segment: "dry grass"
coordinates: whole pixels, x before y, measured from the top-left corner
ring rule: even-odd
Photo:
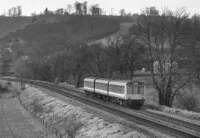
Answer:
[[[121,23],[120,26],[120,33],[124,35],[125,34],[127,34],[129,30],[134,24],[134,22],[128,22],[124,23]]]
[[[64,123],[63,127],[65,131],[68,135],[70,138],[75,138],[75,136],[78,131],[79,130],[80,130],[83,125],[84,124],[80,121],[76,120],[76,118],[72,115],[68,116],[68,117],[64,119]]]
[[[12,90],[12,83],[8,81],[6,81],[0,80],[0,92],[3,93],[8,92]]]
[[[176,96],[176,97],[173,104],[174,104],[174,107],[187,110],[190,111],[200,112],[200,95],[199,90],[200,92],[200,86],[193,84],[191,85],[190,85],[181,90],[180,94]]]

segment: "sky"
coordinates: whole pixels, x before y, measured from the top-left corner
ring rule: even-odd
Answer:
[[[119,9],[124,8],[127,12],[136,13],[141,13],[141,10],[145,8],[145,7],[154,6],[158,9],[161,9],[165,7],[174,10],[177,8],[184,7],[188,9],[188,10],[191,14],[198,13],[200,14],[200,0],[86,0],[88,1],[88,5],[97,4],[106,11],[107,14],[110,14],[112,8],[114,14],[119,14]],[[0,14],[4,12],[7,12],[9,8],[20,5],[22,8],[22,14],[25,15],[30,15],[34,12],[39,13],[43,12],[46,7],[50,10],[55,10],[59,8],[66,8],[68,3],[69,4],[73,4],[77,1],[75,0],[0,0]],[[80,2],[86,1],[84,0],[76,0]]]

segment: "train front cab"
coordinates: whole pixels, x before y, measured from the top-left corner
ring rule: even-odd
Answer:
[[[139,108],[143,105],[145,98],[145,90],[146,92],[145,84],[142,82],[130,82],[128,83],[127,84],[127,95],[126,99],[130,100],[129,101],[129,104],[135,108]]]

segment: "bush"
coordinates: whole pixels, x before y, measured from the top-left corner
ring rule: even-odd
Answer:
[[[31,104],[32,110],[34,113],[42,113],[44,110],[43,106],[39,104],[39,100],[38,99],[34,99]]]
[[[77,132],[83,125],[84,124],[80,121],[76,120],[74,116],[70,115],[69,117],[65,118],[64,123],[63,129],[64,128],[66,133],[67,133],[69,137],[74,138],[75,138],[75,136]]]
[[[185,87],[187,88],[183,88],[181,93],[179,93],[176,97],[178,104],[185,109],[189,111],[194,111],[197,107],[198,109],[198,100],[195,94],[196,92],[195,93],[191,87]]]
[[[8,92],[8,87],[4,84],[6,83],[0,83],[0,92],[5,93],[3,92]]]
[[[26,80],[22,78],[21,79],[20,81],[21,85],[21,89],[22,91],[26,89]]]
[[[12,84],[9,80],[6,84],[9,86],[12,86]]]

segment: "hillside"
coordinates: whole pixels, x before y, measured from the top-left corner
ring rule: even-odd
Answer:
[[[116,32],[110,35],[94,41],[90,41],[88,44],[90,45],[100,43],[106,46],[107,45],[109,44],[109,41],[115,41],[117,36],[120,35],[124,35],[128,34],[129,29],[136,23],[133,21],[127,21],[129,22],[124,22],[120,23],[120,27],[119,31]]]
[[[0,16],[0,38],[4,37],[5,36],[10,34],[8,33],[15,32],[16,30],[23,29],[27,26],[32,24],[43,23],[50,23],[63,21],[67,21],[69,18],[69,16],[63,16],[55,15],[57,16],[41,15],[37,15],[39,16],[31,17],[29,16],[15,17]]]
[[[11,32],[16,31],[16,30],[24,27],[30,24],[31,24],[31,18],[25,17],[13,18],[15,17],[0,17],[0,38],[5,36],[9,34]]]
[[[22,41],[26,46],[24,47],[30,47],[33,45],[37,47],[44,48],[47,55],[48,54],[49,54],[58,50],[64,50],[62,49],[67,47],[66,46],[75,44],[80,43],[86,42],[90,40],[95,40],[109,35],[119,30],[119,23],[120,22],[115,19],[110,19],[107,17],[82,16],[81,16],[62,16],[64,17],[59,19],[49,18],[45,19],[44,17],[37,17],[37,18],[36,22],[32,23],[30,23],[30,19],[29,18],[27,22],[20,21],[22,22],[17,25],[10,25],[17,31],[13,32],[12,32],[5,36],[1,39],[1,43],[4,43],[4,46],[8,45],[12,48],[14,43],[15,45],[19,40]],[[61,19],[65,19],[66,20],[61,20]],[[26,23],[26,25],[22,25]]]

